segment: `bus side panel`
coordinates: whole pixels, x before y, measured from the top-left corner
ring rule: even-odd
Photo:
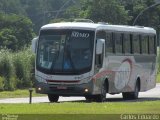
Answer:
[[[140,81],[140,91],[145,91],[155,87],[155,57],[151,56],[146,56],[139,55],[135,56],[108,56],[106,59],[106,63],[105,67],[101,70],[104,71],[100,73],[105,73],[106,78],[108,78],[109,84],[109,93],[114,93],[129,92],[133,92],[135,88],[136,81],[139,79]]]
[[[122,56],[118,55],[120,56],[108,56],[108,63],[106,64],[106,68],[108,71],[112,71],[112,73],[110,73],[109,82],[109,93],[121,93],[123,91],[133,91],[134,87],[133,87],[135,82],[134,81],[133,79],[132,81],[134,74],[133,76],[134,70],[133,72],[134,68],[134,58],[131,56]]]
[[[156,83],[156,68],[155,70],[156,64],[156,56],[154,55],[137,55],[136,57],[135,55],[135,59],[137,66],[137,68],[135,68],[135,71],[137,75],[137,78],[141,79],[140,80],[140,90],[141,92],[146,91],[155,87]]]

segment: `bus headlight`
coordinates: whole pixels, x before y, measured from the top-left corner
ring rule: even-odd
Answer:
[[[84,93],[88,93],[89,90],[87,88],[84,90],[86,92]]]
[[[40,87],[39,86],[38,91],[41,91],[43,89]]]

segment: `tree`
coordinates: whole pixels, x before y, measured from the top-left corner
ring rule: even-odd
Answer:
[[[0,13],[9,14],[13,14],[11,13],[15,14],[22,15],[26,14],[25,10],[23,8],[20,3],[20,0],[0,0]]]
[[[5,18],[3,14],[1,14],[0,17],[0,45],[1,47],[5,47],[14,51],[22,49],[23,47],[28,45],[30,44],[32,39],[34,35],[33,30],[33,26],[31,21],[27,18],[22,16],[12,15],[5,15]]]
[[[155,4],[155,0],[133,0],[129,2],[127,1],[129,0],[121,0],[121,4],[125,6],[125,9],[129,11],[129,16],[133,17],[132,18],[129,22],[128,24],[132,25],[133,23],[133,22],[140,12],[147,8],[148,7],[154,4]],[[136,25],[146,26],[151,27],[155,27],[153,28],[158,29],[158,25],[160,24],[160,7],[157,7],[150,9],[143,13],[139,18],[136,23]]]
[[[81,12],[81,16],[85,17],[83,18],[87,18],[91,19],[96,22],[103,21],[101,22],[106,22],[114,24],[127,24],[127,23],[130,19],[127,12],[124,8],[124,6],[120,5],[120,3],[115,0],[85,0],[82,3],[82,7],[83,11]]]
[[[14,31],[13,31],[9,29],[5,28],[6,29],[2,29],[0,33],[0,44],[1,48],[5,47],[13,50],[17,50],[18,48],[17,41],[18,43],[18,41],[15,35],[14,36]]]
[[[38,33],[41,26],[45,24],[49,23],[50,20],[54,18],[57,12],[66,1],[67,0],[20,0],[21,4],[25,10],[28,16],[32,21],[34,25],[35,26],[33,26],[36,33]]]
[[[51,23],[56,22],[63,22],[61,21],[69,22],[73,21],[78,18],[82,18],[85,17],[80,15],[82,10],[81,7],[80,3],[79,2],[75,3],[74,4],[72,0],[69,5],[71,5],[66,7],[68,8],[63,9],[64,11],[60,13],[59,14],[57,17],[58,18],[54,18],[50,21]]]

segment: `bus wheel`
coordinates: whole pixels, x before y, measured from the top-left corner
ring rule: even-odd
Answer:
[[[123,97],[123,99],[128,100],[134,99],[138,99],[139,93],[139,83],[137,81],[136,83],[134,92],[126,92],[122,93]]]
[[[94,101],[94,96],[92,95],[87,95],[86,97],[85,95],[86,101],[90,102]]]
[[[50,102],[58,102],[59,96],[57,95],[48,94],[48,98]]]
[[[102,85],[101,94],[100,95],[96,95],[95,98],[96,102],[105,102],[106,100],[107,87],[105,83]]]

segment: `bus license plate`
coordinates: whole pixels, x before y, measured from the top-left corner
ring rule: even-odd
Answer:
[[[68,88],[65,86],[57,86],[57,89],[66,90]]]

